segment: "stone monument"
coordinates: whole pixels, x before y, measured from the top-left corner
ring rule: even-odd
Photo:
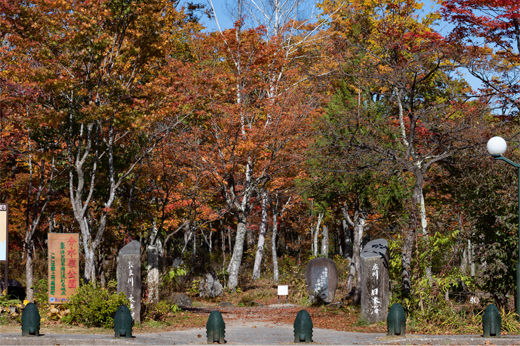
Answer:
[[[338,273],[334,261],[330,259],[321,257],[323,258],[315,258],[309,261],[306,268],[305,277],[308,290],[310,293],[310,301],[321,300],[327,303],[331,303],[334,301],[338,278]]]
[[[134,323],[140,323],[141,297],[141,266],[140,255],[141,245],[137,240],[133,240],[121,249],[118,256],[117,275],[117,291],[125,293],[131,305],[129,306]]]
[[[360,280],[361,306],[361,317],[370,323],[386,320],[388,312],[389,298],[389,255],[388,242],[384,239],[376,239],[366,244],[361,253],[360,258]]]
[[[224,292],[223,288],[218,279],[216,273],[212,272],[206,274],[200,283],[199,288],[200,297],[209,298],[213,298],[218,296],[222,296]]]

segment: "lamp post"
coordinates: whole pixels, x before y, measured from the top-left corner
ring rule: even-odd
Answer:
[[[497,136],[490,139],[487,144],[487,150],[495,160],[502,160],[513,166],[517,168],[518,172],[519,181],[518,196],[518,209],[519,221],[518,228],[519,250],[519,261],[517,262],[516,275],[516,310],[520,319],[520,164],[515,163],[501,155],[506,151],[507,147],[507,142],[502,138]]]

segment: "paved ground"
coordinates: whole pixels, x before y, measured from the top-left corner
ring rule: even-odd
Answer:
[[[38,337],[21,337],[21,333],[0,334],[0,345],[138,345],[198,345],[206,344],[205,328],[200,328],[181,331],[152,334],[143,334],[135,335],[133,339],[116,339],[111,336],[101,335],[82,335],[48,334]],[[410,335],[405,338],[399,337],[388,338],[383,334],[354,333],[314,328],[313,339],[316,344],[325,345],[451,345],[520,345],[520,336],[484,339],[480,336],[430,336]],[[234,322],[226,324],[226,342],[231,345],[284,345],[293,343],[293,329],[291,325],[278,325],[262,322],[257,323],[249,322]]]

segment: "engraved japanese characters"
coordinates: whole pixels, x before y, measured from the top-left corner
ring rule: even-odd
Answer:
[[[389,276],[388,267],[389,257],[388,242],[383,239],[377,239],[367,243],[362,252],[360,258],[360,273],[361,279],[359,284],[361,289],[361,317],[370,323],[386,320],[388,312],[389,298]]]
[[[130,306],[129,306],[134,323],[140,323],[141,297],[141,272],[140,253],[141,245],[138,241],[134,240],[122,248],[119,253],[117,271],[117,288],[118,292],[124,292],[130,302]]]

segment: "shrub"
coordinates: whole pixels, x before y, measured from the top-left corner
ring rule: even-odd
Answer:
[[[165,301],[161,301],[157,303],[145,305],[146,313],[146,319],[150,320],[159,321],[165,318],[170,313],[174,313],[182,311],[176,304],[170,304]]]
[[[44,279],[39,279],[32,287],[34,291],[34,302],[40,309],[43,308],[47,308],[49,304],[48,303],[48,281]]]
[[[69,324],[81,324],[88,327],[96,327],[113,328],[113,318],[118,307],[123,304],[129,306],[129,302],[124,293],[111,293],[106,289],[99,287],[95,287],[90,283],[78,288],[75,294],[71,296],[70,300],[65,306],[70,310],[70,314],[62,318],[62,321]]]

